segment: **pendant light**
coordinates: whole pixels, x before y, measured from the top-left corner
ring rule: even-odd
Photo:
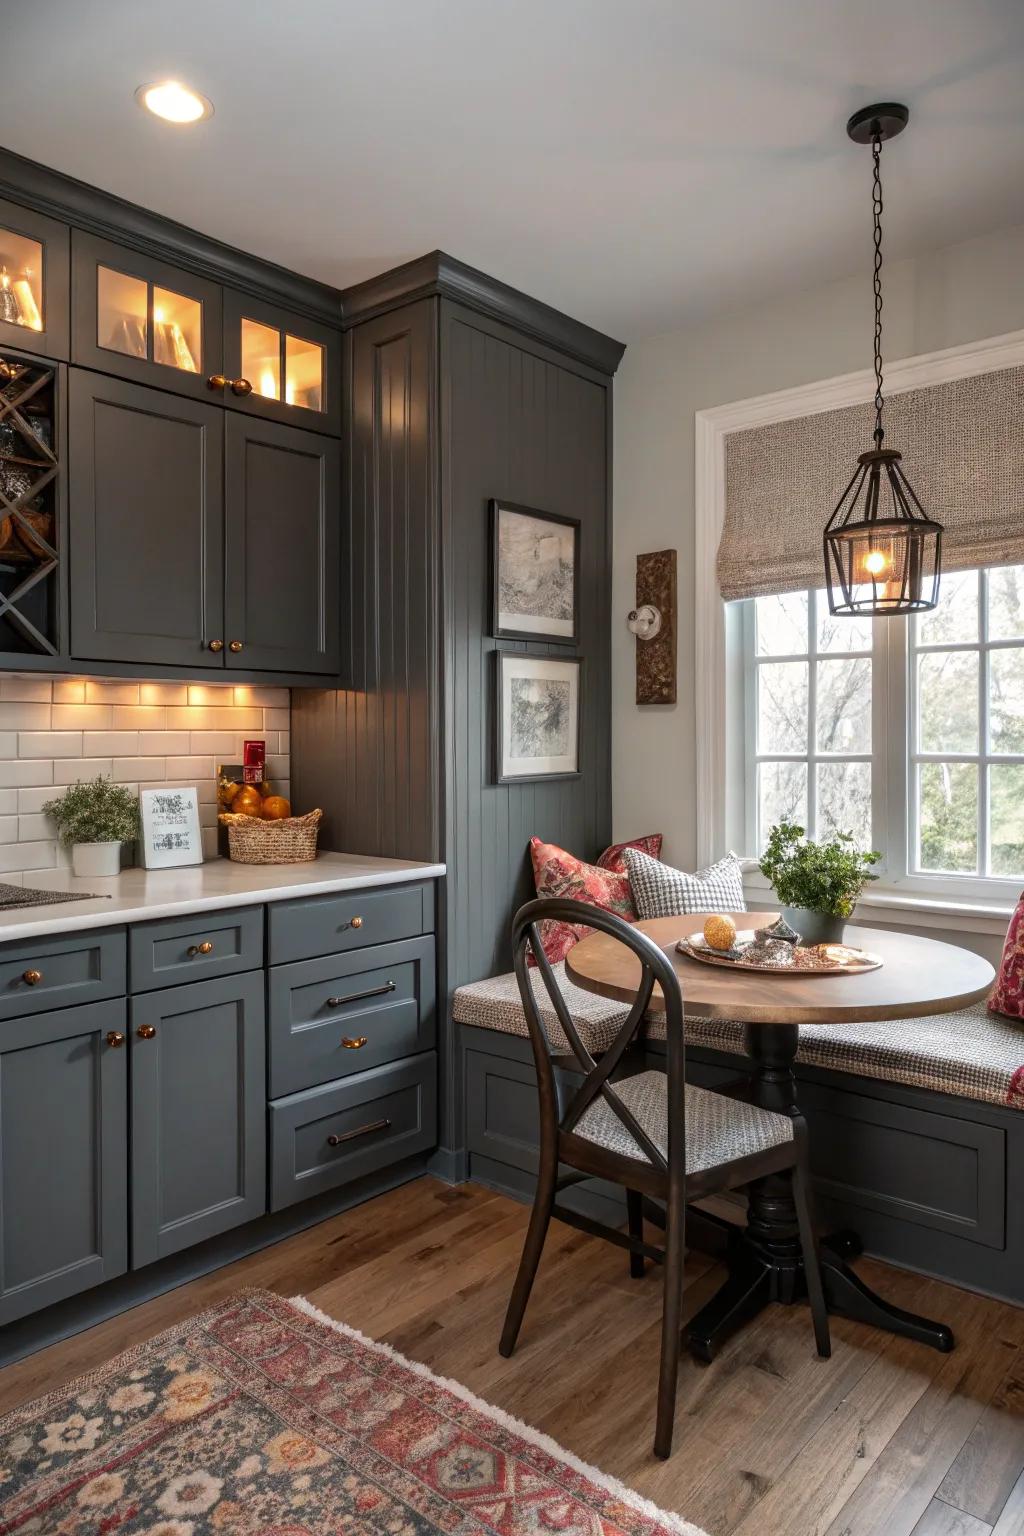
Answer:
[[[881,215],[883,208],[880,168],[882,142],[901,133],[910,117],[905,105],[889,103],[867,107],[852,115],[846,129],[853,142],[871,145],[873,161],[874,297],[875,447],[859,456],[856,468],[825,528],[824,549],[829,610],[834,615],[869,617],[928,611],[938,602],[942,527],[925,514],[904,472],[900,452],[883,446],[882,414],[884,405],[881,343],[882,287]]]

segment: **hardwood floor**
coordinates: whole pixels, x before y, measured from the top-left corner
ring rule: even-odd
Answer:
[[[454,1189],[425,1178],[122,1315],[0,1372],[0,1413],[57,1385],[248,1284],[305,1296],[327,1312],[394,1346],[554,1436],[562,1445],[720,1536],[1024,1536],[1024,1311],[869,1261],[862,1261],[863,1275],[895,1301],[952,1322],[960,1343],[950,1356],[835,1318],[831,1361],[816,1359],[807,1309],[771,1308],[734,1339],[708,1369],[684,1361],[679,1392],[675,1450],[666,1464],[652,1457],[661,1275],[650,1267],[643,1281],[630,1281],[626,1254],[556,1223],[552,1231],[516,1354],[505,1362],[495,1349],[527,1218],[526,1208],[475,1185]],[[713,1261],[694,1253],[688,1263],[687,1314],[714,1291],[722,1275]]]

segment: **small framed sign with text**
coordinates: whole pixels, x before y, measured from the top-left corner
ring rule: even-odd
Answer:
[[[144,865],[147,870],[200,864],[203,860],[197,789],[193,787],[141,790],[140,797]]]

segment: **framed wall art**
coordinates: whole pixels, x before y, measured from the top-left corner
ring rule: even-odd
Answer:
[[[497,652],[496,775],[498,783],[577,777],[580,771],[581,661],[503,652]]]
[[[144,868],[156,869],[201,864],[203,860],[197,789],[191,788],[163,788],[140,791],[140,801]]]
[[[577,644],[579,639],[579,601],[580,521],[497,499],[490,500],[492,568],[492,634],[498,638]]]

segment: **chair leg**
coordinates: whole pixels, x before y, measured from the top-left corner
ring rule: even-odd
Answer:
[[[638,1192],[627,1188],[626,1195],[628,1226],[629,1237],[643,1241],[643,1196]],[[636,1279],[644,1278],[645,1270],[645,1261],[642,1254],[630,1252],[630,1277]]]
[[[539,1264],[550,1221],[555,1198],[557,1175],[557,1160],[542,1160],[526,1238],[519,1267],[510,1298],[498,1351],[504,1357],[509,1357],[514,1350]]]
[[[664,1251],[664,1287],[661,1353],[654,1452],[660,1459],[667,1459],[671,1452],[675,1418],[678,1370],[681,1344],[681,1323],[683,1292],[685,1208],[681,1201],[670,1200],[666,1209],[666,1225]]]
[[[830,1323],[824,1295],[818,1249],[811,1208],[806,1147],[800,1149],[799,1159],[792,1173],[793,1192],[815,1339],[818,1355],[824,1359],[831,1356]]]

